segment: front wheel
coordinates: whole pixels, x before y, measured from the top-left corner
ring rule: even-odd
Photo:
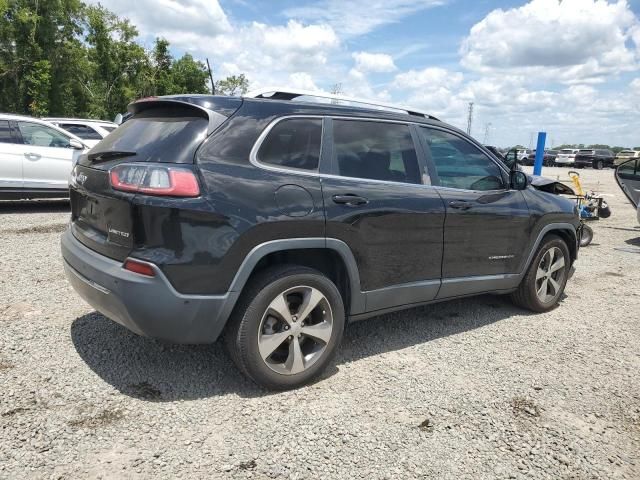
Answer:
[[[557,305],[564,290],[569,274],[570,262],[570,255],[566,243],[560,238],[554,235],[549,235],[544,239],[528,269],[526,274],[518,288],[511,296],[514,303],[519,306],[537,312],[547,312]]]
[[[310,268],[295,266],[277,266],[258,274],[245,289],[227,328],[225,336],[228,350],[234,362],[242,372],[256,383],[267,388],[281,390],[300,387],[320,375],[332,359],[341,341],[345,322],[345,311],[340,293],[334,283],[321,273]]]
[[[604,162],[601,160],[597,160],[599,161],[594,162],[593,168],[597,169],[598,170],[602,170],[604,167]]]

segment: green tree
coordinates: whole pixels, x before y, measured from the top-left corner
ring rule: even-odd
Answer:
[[[150,60],[142,46],[136,43],[137,29],[126,19],[121,19],[100,5],[87,7],[86,26],[86,41],[88,45],[89,75],[84,86],[91,99],[89,113],[91,117],[112,118],[115,114],[124,110],[129,102],[143,95],[145,84],[144,79],[148,77],[151,68]]]
[[[216,82],[216,94],[228,95],[232,96],[247,93],[249,86],[249,82],[243,73],[237,76],[235,75],[226,77],[226,78]]]
[[[205,65],[187,53],[177,60],[170,54],[170,44],[166,39],[158,38],[150,51],[146,51],[137,41],[138,31],[126,18],[120,18],[99,4],[87,6],[80,0],[0,0],[0,111],[39,115],[76,116],[111,119],[117,113],[125,111],[128,103],[140,97],[184,93],[208,93],[208,73]],[[248,82],[244,75],[238,75],[219,81],[220,90],[228,94],[237,94],[247,91]]]
[[[208,71],[204,63],[196,60],[188,53],[173,63],[171,68],[171,72],[173,87],[173,93],[194,93],[199,94],[210,93],[208,82]]]

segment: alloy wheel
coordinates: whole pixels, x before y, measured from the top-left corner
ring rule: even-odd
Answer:
[[[287,375],[294,375],[302,372],[312,366],[325,352],[333,331],[333,316],[330,304],[325,295],[318,289],[308,286],[296,286],[285,291],[275,297],[268,306],[260,322],[258,336],[258,346],[261,358],[270,369],[280,374]]]
[[[553,247],[545,252],[541,259],[537,269],[535,286],[538,299],[543,303],[547,304],[552,302],[559,296],[562,283],[563,283],[566,269],[564,254],[559,247]]]

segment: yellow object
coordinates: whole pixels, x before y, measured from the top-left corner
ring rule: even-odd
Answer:
[[[572,181],[574,185],[575,189],[577,195],[580,196],[584,197],[584,193],[580,180],[579,176],[580,177],[579,173],[574,171],[569,171],[568,174]]]

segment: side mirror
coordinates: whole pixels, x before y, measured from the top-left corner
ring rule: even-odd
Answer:
[[[510,171],[510,185],[511,189],[516,190],[525,190],[529,184],[527,175],[523,172],[518,170]]]
[[[123,122],[123,115],[120,113],[119,113],[115,116],[114,121],[114,123],[118,125],[121,125]]]
[[[69,146],[74,149],[77,150],[83,150],[85,149],[85,145],[77,140],[75,139],[69,139]]]

